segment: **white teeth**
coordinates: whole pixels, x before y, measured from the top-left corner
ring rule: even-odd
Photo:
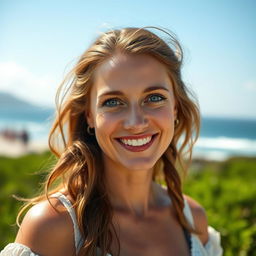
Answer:
[[[127,144],[125,145],[136,146],[141,146],[146,144],[150,141],[151,141],[152,136],[149,136],[149,137],[141,139],[136,140],[134,139],[121,139],[122,143]]]

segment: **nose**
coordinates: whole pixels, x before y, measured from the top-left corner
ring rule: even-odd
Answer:
[[[135,106],[131,106],[127,112],[129,112],[125,115],[124,124],[124,128],[128,130],[132,130],[137,133],[144,131],[148,126],[148,120],[147,116],[144,112],[141,106],[137,106],[137,105]]]

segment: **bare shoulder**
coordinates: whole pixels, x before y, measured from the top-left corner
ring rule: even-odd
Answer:
[[[209,237],[208,232],[208,222],[205,210],[197,201],[190,197],[186,195],[184,195],[184,197],[187,201],[190,207],[194,221],[196,230],[200,232],[199,237],[202,243],[205,244],[207,243]]]
[[[48,256],[69,255],[73,255],[75,251],[73,232],[73,224],[69,214],[66,209],[62,204],[57,198],[51,198],[50,203],[46,200],[39,203],[34,206],[28,211],[23,220],[20,228],[16,237],[15,242],[23,244],[29,247],[34,252],[40,255]]]

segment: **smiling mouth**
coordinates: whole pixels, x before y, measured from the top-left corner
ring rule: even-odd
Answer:
[[[141,139],[120,139],[120,141],[126,145],[135,146],[141,146],[146,144],[150,142],[152,138],[152,136],[148,136],[148,137]]]
[[[117,140],[122,146],[131,151],[143,151],[150,147],[154,140],[157,135],[158,134],[153,134],[155,135],[142,136],[144,137],[137,138],[130,136],[132,137],[117,138]]]

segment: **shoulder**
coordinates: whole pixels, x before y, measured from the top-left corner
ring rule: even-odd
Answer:
[[[72,255],[75,250],[74,243],[73,230],[73,226],[72,221],[66,209],[62,204],[57,198],[51,198],[50,201],[46,200],[39,203],[35,205],[28,211],[23,220],[17,235],[15,242],[23,244],[29,247],[34,252],[40,255],[50,256],[55,255]]]
[[[184,197],[187,201],[189,206],[190,207],[194,222],[195,226],[195,228],[199,233],[198,238],[199,236],[199,238],[203,244],[206,244],[209,238],[208,229],[208,222],[205,210],[197,201],[190,197],[186,195],[184,195]]]

